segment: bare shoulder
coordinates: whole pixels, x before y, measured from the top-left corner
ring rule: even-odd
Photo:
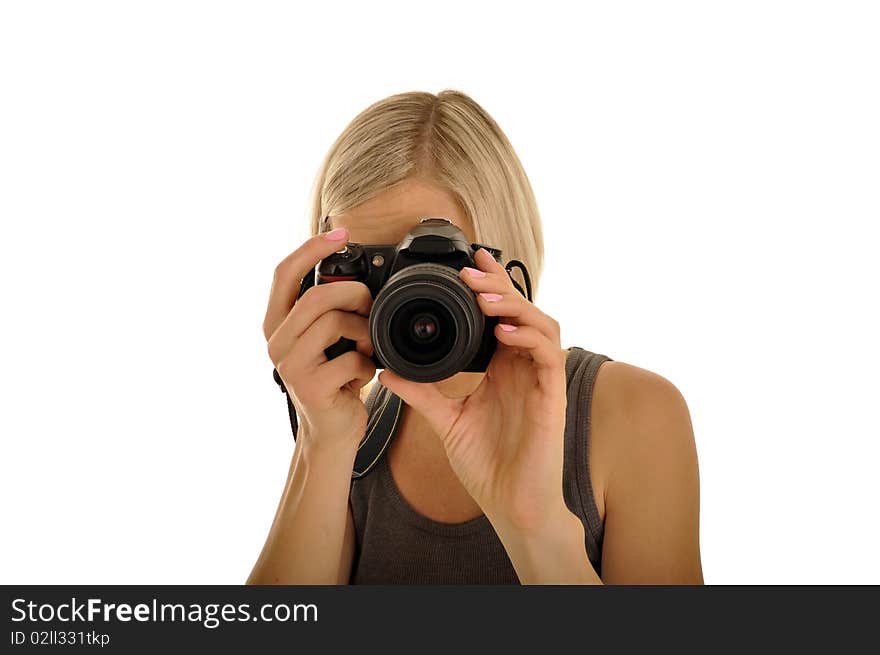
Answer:
[[[689,459],[694,442],[688,407],[682,393],[670,380],[655,372],[624,362],[612,360],[603,363],[598,370],[594,384],[590,413],[590,435],[589,454],[591,477],[600,517],[604,518],[609,487],[623,476],[631,479],[641,467],[649,467],[670,460]]]
[[[602,579],[607,584],[702,584],[703,579],[699,544],[699,479],[696,447],[688,406],[681,392],[672,382],[657,373],[622,362],[611,361],[603,364],[597,374],[591,411],[590,468],[594,483],[594,492],[605,526],[602,550]]]
[[[596,410],[636,426],[645,421],[653,422],[664,415],[674,414],[686,408],[686,402],[680,391],[671,381],[659,374],[634,365],[618,361],[606,361],[599,369],[594,383],[593,404]]]

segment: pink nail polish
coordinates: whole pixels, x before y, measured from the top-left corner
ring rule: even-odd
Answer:
[[[502,323],[498,324],[501,329],[506,332],[511,332],[516,330],[517,328],[518,327],[510,324]]]
[[[341,227],[333,230],[324,234],[324,237],[326,240],[337,241],[347,238],[347,230]]]
[[[488,302],[496,302],[502,300],[503,296],[500,294],[494,293],[482,292],[478,295]]]
[[[483,278],[487,275],[485,272],[469,267],[464,267],[463,269],[466,273],[472,277],[477,278]]]

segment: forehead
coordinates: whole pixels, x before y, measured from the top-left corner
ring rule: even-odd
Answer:
[[[342,214],[330,216],[330,228],[345,227],[349,232],[352,241],[368,243],[390,243],[398,241],[422,218],[434,217],[451,219],[472,241],[474,237],[472,226],[463,208],[454,195],[429,183],[417,180],[406,180]]]

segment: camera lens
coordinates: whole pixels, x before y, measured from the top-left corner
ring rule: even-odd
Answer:
[[[375,298],[370,316],[370,332],[376,355],[383,364],[403,377],[422,382],[444,379],[464,369],[473,359],[480,347],[484,326],[484,318],[475,299],[475,295],[458,277],[457,271],[451,267],[432,263],[422,263],[409,266],[394,274]]]
[[[452,314],[442,303],[432,299],[417,299],[402,302],[391,314],[388,333],[389,345],[404,360],[414,365],[423,366],[433,365],[449,355],[455,344],[456,329],[455,320]]]

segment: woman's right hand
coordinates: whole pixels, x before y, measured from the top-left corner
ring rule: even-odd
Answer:
[[[280,262],[276,267],[263,328],[270,358],[279,374],[297,411],[299,421],[298,442],[301,438],[312,446],[328,446],[354,452],[365,431],[368,415],[359,391],[372,379],[376,369],[370,357],[373,353],[368,330],[368,317],[372,299],[367,285],[356,281],[341,281],[313,286],[297,301],[302,278],[311,274],[319,261],[346,246],[348,235],[343,227],[311,238]],[[338,341],[341,336],[356,341],[356,348],[329,361],[323,350]]]

